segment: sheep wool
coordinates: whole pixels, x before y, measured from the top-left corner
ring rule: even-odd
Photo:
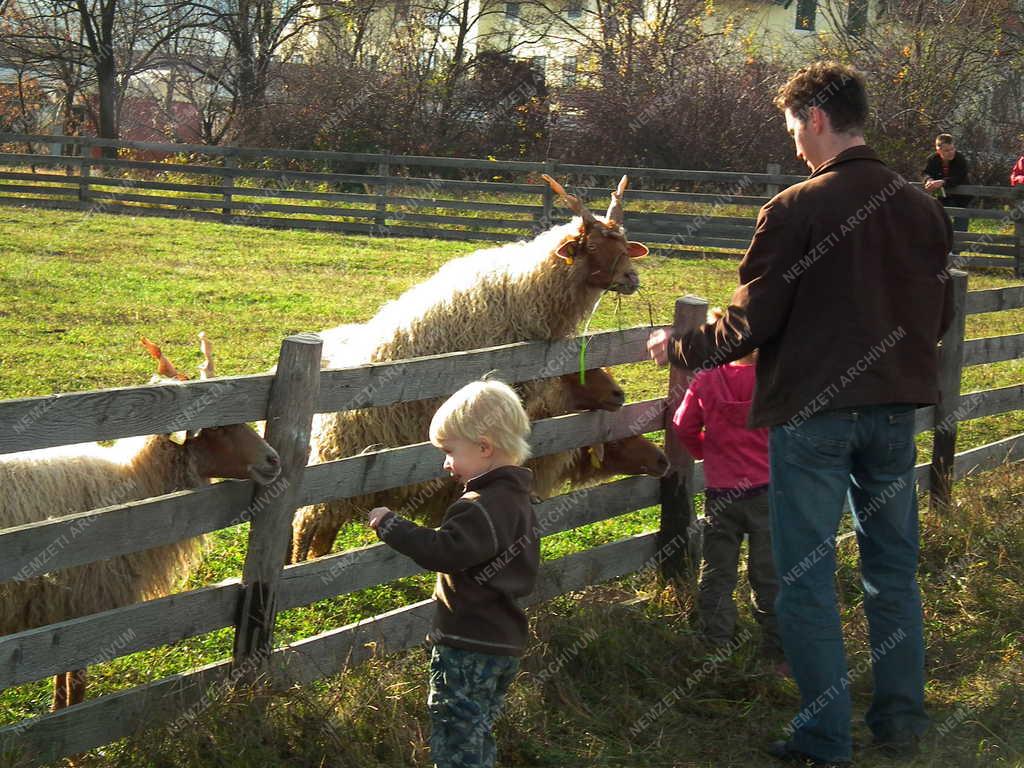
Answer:
[[[593,269],[586,257],[564,260],[555,253],[562,243],[579,235],[584,223],[579,215],[566,224],[551,228],[533,239],[484,249],[446,263],[431,277],[386,304],[356,333],[352,325],[324,331],[324,360],[333,367],[352,366],[460,351],[530,340],[557,340],[575,335],[582,320],[591,312],[604,289],[588,284]],[[434,399],[318,415],[313,422],[311,463],[322,463],[355,455],[370,446],[394,447],[427,441],[430,419],[443,399]],[[423,495],[423,484],[380,494],[333,500],[298,510],[293,523],[292,562],[328,553],[339,527],[383,503],[396,508],[407,499]],[[520,384],[524,405],[532,420],[564,413],[564,389],[555,378]],[[535,492],[544,498],[559,486],[574,455],[570,452],[535,458],[528,464],[535,473]],[[438,506],[453,495],[449,492],[430,494],[429,514],[436,519]]]
[[[185,451],[164,436],[121,440],[111,447],[86,444],[18,453],[0,457],[0,528],[14,527],[204,485]],[[196,538],[41,575],[47,555],[44,551],[12,580],[0,583],[0,636],[165,595],[180,581],[188,577],[199,560],[201,536]],[[54,545],[67,544],[61,537]]]

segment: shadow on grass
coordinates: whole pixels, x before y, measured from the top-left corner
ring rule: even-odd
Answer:
[[[737,640],[723,651],[705,648],[692,628],[692,585],[664,585],[652,574],[642,574],[553,600],[532,613],[532,640],[496,731],[503,766],[770,766],[773,762],[760,751],[797,711],[797,688],[758,657],[758,629],[743,606]],[[919,757],[907,766],[1024,766],[1024,716],[1022,712],[1024,624],[1024,471],[1018,463],[957,486],[959,502],[944,517],[923,514],[921,578],[928,643],[928,703],[933,722]],[[159,728],[86,757],[80,766],[179,768],[282,766],[428,766],[427,654],[421,648],[401,655],[377,658],[347,673],[317,684],[275,693],[234,692],[174,734]],[[840,545],[838,581],[851,666],[868,657],[856,567],[856,549],[852,542]],[[871,735],[860,721],[870,701],[871,681],[867,673],[853,683],[855,744],[868,745]],[[855,755],[858,767],[894,764],[862,747]],[[742,582],[737,595],[748,593]]]

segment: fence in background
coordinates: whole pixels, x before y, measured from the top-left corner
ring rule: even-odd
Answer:
[[[584,198],[604,201],[622,173],[631,176],[626,219],[632,236],[665,254],[689,257],[704,255],[710,249],[734,255],[744,252],[753,233],[757,209],[780,189],[805,177],[780,174],[774,164],[766,174],[580,165],[555,161],[533,162],[172,144],[0,133],[0,145],[29,151],[0,153],[0,176],[0,204],[193,219],[269,227],[323,230],[370,235],[436,237],[448,239],[506,241],[521,239],[564,219],[564,214],[554,210],[554,194],[540,178],[541,172],[571,183],[567,187]],[[956,247],[964,256],[960,266],[1004,267],[1024,276],[1024,189],[972,186],[957,189],[973,196],[979,207],[949,210],[951,214],[998,225],[1002,232],[957,232]]]

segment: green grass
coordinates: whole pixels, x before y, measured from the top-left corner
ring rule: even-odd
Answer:
[[[201,362],[194,335],[204,329],[216,345],[218,374],[261,373],[275,363],[281,339],[288,334],[368,319],[382,303],[433,272],[443,262],[474,249],[474,244],[412,239],[376,239],[296,231],[273,231],[173,220],[0,208],[0,399],[146,383],[153,362],[137,343],[141,334],[156,340],[179,367],[186,371]],[[753,656],[742,651],[719,672],[721,693],[666,720],[656,743],[633,744],[621,734],[624,709],[604,720],[613,684],[603,691],[599,676],[561,676],[536,690],[525,687],[502,734],[513,765],[558,764],[563,754],[566,761],[630,764],[661,764],[677,755],[699,761],[708,741],[741,716],[764,732],[780,724],[779,707],[791,706],[792,690],[755,672]],[[534,614],[539,638],[532,653],[538,663],[584,625],[598,628],[602,646],[623,642],[627,650],[614,659],[603,650],[592,663],[637,695],[634,709],[660,697],[659,666],[683,676],[699,652],[687,625],[688,595],[674,595],[647,574],[592,591],[585,600],[560,599]],[[384,749],[386,762],[423,758],[422,657],[415,655],[377,661],[345,677],[269,703],[270,727],[291,738],[309,726],[333,744],[327,723],[336,721],[344,751]],[[735,284],[737,260],[728,258],[684,261],[653,257],[642,263],[643,294],[601,303],[590,330],[670,322],[674,299],[687,293],[704,296],[713,304],[726,304]],[[230,655],[231,633],[226,630],[92,667],[92,696],[119,690]],[[282,614],[277,641],[288,642],[430,595],[430,577],[420,576]],[[991,654],[1020,648],[1006,631],[1012,600],[994,617],[990,606],[1001,604],[995,592],[975,597],[983,605],[966,625],[977,673],[996,692]],[[556,557],[658,526],[656,510],[645,510],[545,539],[544,557]],[[193,587],[240,575],[248,529],[244,526],[212,534],[205,563],[187,586]],[[46,681],[0,693],[0,724],[45,712],[49,694]],[[667,388],[667,373],[648,363],[620,366],[614,371],[632,401],[662,396]],[[1024,412],[967,422],[960,428],[960,450],[1024,431]],[[1024,360],[965,370],[963,391],[1024,382]],[[1024,309],[968,317],[968,338],[1018,332],[1024,321]],[[214,762],[162,762],[154,756],[152,765],[319,765],[310,757],[307,762],[228,762],[223,755]],[[972,290],[1015,284],[1004,272],[971,272]],[[1005,558],[994,562],[989,590],[1019,582]],[[382,716],[378,723],[344,705],[373,693]],[[360,546],[374,539],[362,528],[344,529],[337,548]],[[742,756],[738,734],[728,734],[721,755]],[[682,751],[679,729],[707,735]],[[147,764],[135,747],[126,747],[123,765]],[[617,598],[640,595],[647,601],[630,609],[616,604]],[[634,673],[611,668],[639,655]],[[1001,504],[1019,503],[1020,483]],[[856,612],[847,605],[847,625],[856,628]],[[967,694],[982,696],[981,686],[968,681]],[[942,611],[958,609],[943,593]],[[1006,547],[1021,547],[1008,530]],[[935,702],[953,701],[952,687]],[[622,632],[637,644],[632,655]],[[921,436],[922,455],[927,454],[928,436]],[[226,739],[228,753],[242,748]],[[228,738],[211,723],[219,741]]]
[[[759,752],[796,710],[797,692],[793,681],[776,678],[756,656],[757,629],[745,604],[740,604],[739,646],[731,656],[717,661],[701,643],[692,626],[693,586],[667,585],[649,571],[553,600],[531,611],[531,642],[496,732],[503,766],[667,766],[694,768],[774,765]],[[1020,525],[1024,470],[1008,466],[958,486],[958,503],[943,517],[923,515],[920,579],[924,601],[928,659],[927,705],[933,721],[920,757],[906,764],[911,768],[1024,767],[1024,732],[1021,709],[1024,686],[1024,533]],[[185,731],[172,735],[162,728],[120,743],[84,760],[84,768],[311,766],[427,766],[426,653],[418,650],[382,657],[316,684],[279,693],[226,692]],[[861,605],[856,549],[851,542],[840,545],[837,580],[851,668],[865,668],[869,646]],[[860,719],[870,702],[871,676],[863,673],[852,684],[855,744],[869,745],[871,735]],[[859,748],[855,756],[859,768],[883,768],[895,763]],[[645,715],[650,723],[637,732],[633,728]],[[742,578],[738,595],[750,588]]]

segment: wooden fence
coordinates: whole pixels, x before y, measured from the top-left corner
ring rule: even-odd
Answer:
[[[532,162],[171,144],[0,133],[0,147],[51,150],[0,153],[0,176],[0,204],[196,219],[236,224],[335,231],[370,235],[439,237],[448,239],[507,241],[528,237],[565,217],[554,209],[554,196],[540,177],[541,172],[569,181],[573,193],[605,203],[610,188],[624,172],[630,175],[627,217],[631,235],[663,254],[692,257],[712,248],[736,256],[745,250],[753,233],[757,209],[780,189],[805,177],[778,173],[774,164],[766,174],[580,165],[556,161]],[[978,208],[948,209],[954,215],[997,223],[1002,233],[956,233],[957,250],[965,255],[960,265],[1006,267],[1024,276],[1024,190],[1001,187],[964,186],[957,190],[974,196]],[[114,149],[118,157],[102,157],[101,151]]]
[[[307,682],[343,671],[377,653],[399,651],[421,642],[431,619],[429,599],[277,648],[273,641],[276,612],[379,585],[421,572],[412,561],[379,544],[284,567],[290,520],[297,506],[431,480],[441,475],[438,451],[426,442],[304,467],[312,414],[444,396],[493,369],[509,383],[572,372],[578,360],[578,340],[526,343],[354,368],[319,371],[320,340],[311,334],[284,339],[276,373],[0,401],[0,438],[0,454],[72,443],[268,419],[268,441],[281,453],[283,477],[266,489],[234,481],[0,531],[0,580],[49,572],[251,522],[242,578],[0,638],[0,689],[225,628],[235,627],[234,657],[0,729],[0,751],[18,766],[38,765],[88,750],[153,726],[183,727],[234,683],[261,675],[278,687]],[[637,535],[544,563],[539,584],[527,605],[658,565],[667,576],[684,572],[693,494],[703,489],[702,464],[694,464],[669,435],[667,447],[672,467],[667,478],[632,477],[549,499],[538,507],[539,526],[549,535],[661,504],[661,530]],[[916,479],[941,505],[947,502],[950,481],[1024,456],[1024,434],[953,455],[957,422],[1024,408],[1024,385],[959,395],[961,367],[1024,357],[1024,334],[962,342],[964,314],[1024,307],[1024,287],[966,293],[966,274],[954,272],[959,321],[944,341],[942,381],[947,393],[942,405],[918,410],[917,432],[936,429],[934,466],[919,465]],[[530,444],[536,456],[662,429],[686,389],[687,374],[673,370],[668,397],[627,404],[617,413],[591,412],[535,421]],[[649,327],[641,327],[589,336],[588,367],[645,361]],[[677,300],[674,326],[682,330],[702,321],[708,304],[690,297]]]

